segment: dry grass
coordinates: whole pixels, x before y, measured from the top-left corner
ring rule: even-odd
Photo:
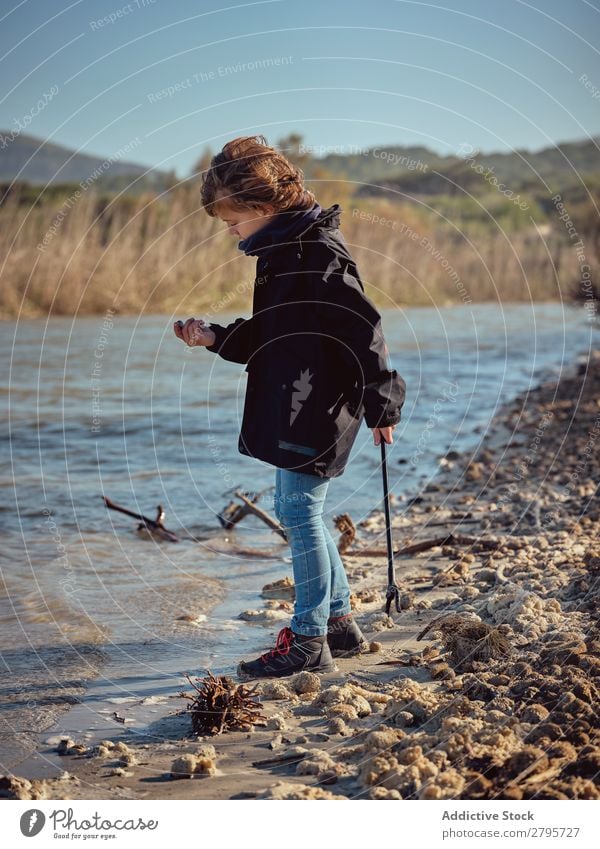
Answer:
[[[237,249],[237,238],[226,235],[223,224],[207,216],[199,205],[197,185],[189,183],[160,196],[101,198],[92,188],[75,200],[70,196],[29,206],[19,204],[17,192],[0,205],[0,247],[2,255],[0,298],[0,318],[103,313],[108,307],[121,314],[155,313],[198,314],[209,318],[231,310],[250,311],[255,263]],[[347,184],[316,185],[315,189],[322,207],[337,201],[342,205],[342,232],[356,260],[369,294],[380,307],[399,305],[443,305],[460,302],[555,300],[570,289],[578,273],[576,254],[558,235],[546,234],[543,240],[533,229],[509,237],[496,230],[468,237],[450,225],[436,227],[432,215],[421,212],[415,204],[361,201],[360,205],[349,196]],[[378,214],[396,224],[384,225],[360,218],[356,210]]]

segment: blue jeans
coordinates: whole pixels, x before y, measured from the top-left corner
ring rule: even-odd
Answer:
[[[296,633],[309,636],[326,635],[328,617],[350,613],[350,589],[345,569],[336,545],[322,517],[325,499],[330,479],[277,467],[273,510],[286,532],[292,555],[292,567],[295,586],[295,606],[290,628]]]

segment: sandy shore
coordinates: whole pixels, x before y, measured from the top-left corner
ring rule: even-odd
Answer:
[[[386,557],[343,555],[354,593],[355,616],[372,645],[371,653],[337,661],[337,671],[322,676],[311,674],[259,682],[262,723],[212,736],[192,737],[190,715],[166,715],[153,725],[147,741],[120,728],[105,745],[88,748],[76,740],[63,745],[64,755],[54,755],[65,771],[56,778],[31,782],[11,775],[0,780],[0,794],[10,798],[151,799],[331,798],[336,799],[532,799],[600,799],[600,734],[599,727],[600,631],[598,621],[600,562],[598,484],[600,477],[600,352],[555,383],[547,383],[513,401],[492,424],[476,456],[451,453],[441,461],[440,475],[408,504],[395,500],[392,506],[395,548],[455,535],[419,553],[395,558],[403,611],[385,616]],[[378,510],[358,526],[352,549],[385,549],[384,514]],[[175,693],[169,708],[174,712],[186,705]],[[274,611],[279,602],[271,601],[264,609]]]

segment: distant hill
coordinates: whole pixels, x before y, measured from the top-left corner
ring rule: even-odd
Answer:
[[[444,157],[425,147],[419,146],[401,146],[395,145],[366,148],[360,152],[350,152],[343,154],[331,154],[308,161],[301,165],[308,179],[316,175],[316,169],[324,168],[333,175],[362,182],[376,182],[382,179],[387,179],[427,167],[444,167],[451,157]]]
[[[590,139],[563,143],[534,152],[523,149],[508,153],[465,153],[460,156],[442,156],[425,147],[406,147],[399,145],[372,147],[358,153],[332,154],[308,161],[303,167],[307,176],[314,176],[316,168],[320,166],[335,175],[366,183],[392,184],[396,181],[419,188],[426,193],[443,193],[451,190],[450,180],[443,181],[445,187],[439,191],[439,177],[430,173],[435,170],[453,179],[457,176],[470,181],[472,175],[478,176],[466,160],[469,155],[486,168],[491,168],[500,182],[522,184],[539,182],[541,178],[549,182],[557,178],[562,182],[575,176],[575,169],[581,174],[600,172],[600,157],[598,151],[600,136]],[[368,186],[362,190],[368,192]]]
[[[321,157],[288,155],[301,166],[308,180],[326,175],[358,182],[356,196],[379,196],[388,194],[388,188],[413,195],[460,195],[466,191],[478,196],[490,191],[490,184],[472,167],[474,163],[493,171],[495,178],[516,193],[523,192],[545,206],[549,202],[547,184],[553,192],[567,190],[585,197],[585,190],[576,172],[590,185],[596,186],[600,180],[600,159],[597,139],[566,142],[534,152],[523,150],[505,153],[471,154],[475,161],[466,159],[468,154],[443,156],[423,146],[388,146],[372,147],[356,152],[334,153]],[[108,192],[125,190],[137,195],[143,191],[162,191],[177,182],[176,173],[150,169],[115,154],[106,158],[75,152],[66,147],[24,135],[11,139],[10,133],[0,131],[0,140],[7,139],[5,148],[0,143],[0,183],[7,183],[15,179],[34,185],[78,183],[92,178],[98,188]],[[132,144],[126,155],[135,155],[136,146]],[[293,136],[297,143],[302,136]]]
[[[141,177],[132,189],[135,193],[147,190],[161,191],[175,178],[172,172],[157,171],[127,160],[119,152],[103,157],[75,152],[69,148],[27,135],[11,138],[10,132],[0,130],[0,140],[4,139],[5,147],[0,146],[0,182],[9,182],[15,179],[35,185],[74,183],[91,180],[101,188],[107,190],[121,190],[134,180]],[[123,154],[135,152],[135,145],[132,141],[128,151],[123,150]]]

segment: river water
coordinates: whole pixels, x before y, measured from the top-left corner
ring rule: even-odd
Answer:
[[[278,628],[247,625],[236,618],[241,609],[261,607],[260,591],[264,583],[292,573],[287,548],[256,517],[247,517],[232,531],[223,531],[217,517],[237,489],[262,493],[260,506],[271,511],[275,468],[237,452],[246,377],[242,368],[200,348],[189,349],[172,334],[172,316],[124,317],[109,314],[92,318],[2,322],[2,501],[0,505],[0,771],[23,768],[25,774],[43,773],[43,765],[24,760],[42,738],[67,731],[89,737],[115,732],[113,713],[138,705],[131,728],[147,726],[159,710],[154,703],[180,690],[183,672],[233,673],[238,660],[268,648]],[[554,305],[481,305],[382,311],[384,327],[392,364],[407,381],[407,397],[402,420],[387,451],[390,491],[401,501],[434,476],[440,456],[451,450],[476,449],[498,407],[543,378],[557,374],[592,346],[593,331],[580,309]],[[339,512],[349,512],[356,523],[382,504],[380,450],[364,424],[345,473],[331,482],[326,508],[328,522]],[[165,525],[183,538],[177,544],[139,537],[136,520],[105,508],[103,496],[154,519],[158,503],[166,509]],[[233,544],[264,549],[262,556],[237,557],[226,550]],[[222,324],[238,316],[222,316]]]

